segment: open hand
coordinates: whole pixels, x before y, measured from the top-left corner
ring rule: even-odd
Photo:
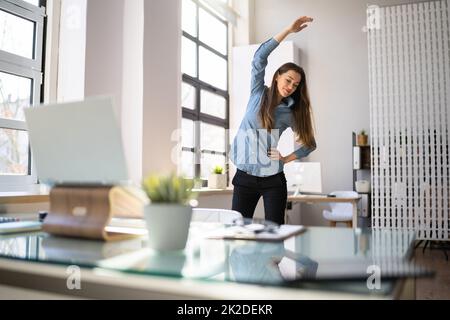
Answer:
[[[309,25],[305,24],[313,21],[313,18],[306,16],[302,16],[294,21],[292,25],[289,27],[289,31],[292,33],[296,33],[302,30],[308,26]]]

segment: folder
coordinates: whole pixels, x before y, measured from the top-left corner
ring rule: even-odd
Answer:
[[[361,158],[360,147],[356,146],[354,146],[353,149],[353,169],[356,170],[361,169]]]

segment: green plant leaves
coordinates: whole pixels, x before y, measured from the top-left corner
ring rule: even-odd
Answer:
[[[218,174],[222,174],[223,172],[223,167],[219,165],[218,165],[214,167],[213,172],[213,173]]]
[[[196,197],[196,193],[192,192],[194,184],[193,180],[171,174],[170,176],[156,175],[151,175],[144,179],[141,186],[153,203],[173,203],[186,204],[190,200]]]

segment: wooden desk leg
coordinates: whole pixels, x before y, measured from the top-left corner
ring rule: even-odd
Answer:
[[[357,212],[357,206],[358,202],[357,201],[353,201],[352,204],[352,220],[353,228],[357,228],[357,219],[358,221]]]

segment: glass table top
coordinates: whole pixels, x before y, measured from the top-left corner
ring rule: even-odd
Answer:
[[[422,272],[408,262],[411,255],[414,243],[414,232],[398,230],[382,230],[310,227],[300,234],[279,242],[270,242],[208,239],[205,234],[223,226],[213,223],[192,222],[187,246],[184,251],[161,253],[148,249],[146,236],[129,240],[106,242],[57,237],[41,232],[0,236],[0,257],[47,263],[53,263],[92,268],[102,268],[140,274],[175,277],[208,281],[226,281],[292,287],[302,287],[312,282],[351,281],[360,285],[359,289],[366,290],[366,280],[370,274],[368,267],[375,266],[380,268],[381,276],[388,280],[399,277],[414,276]]]

